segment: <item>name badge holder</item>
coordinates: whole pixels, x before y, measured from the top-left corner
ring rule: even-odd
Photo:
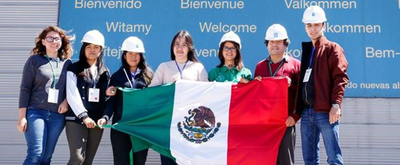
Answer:
[[[54,88],[50,88],[48,94],[48,98],[47,102],[57,104],[58,102],[59,90]]]
[[[305,75],[303,81],[304,82],[308,82],[312,71],[312,68],[308,68],[305,73]]]
[[[52,63],[51,65],[51,61],[50,59],[46,54],[46,58],[48,59],[50,67],[51,67],[51,70],[53,75],[53,79],[52,84],[50,89],[49,89],[47,102],[50,103],[52,103],[57,104],[58,102],[59,90],[55,88],[56,80],[56,76]],[[56,68],[58,69],[58,57],[57,60],[57,64]]]
[[[88,93],[89,91],[88,96],[88,101],[91,102],[99,102],[100,94],[100,89],[98,88],[96,88],[97,81],[96,81],[98,74],[95,75],[97,76],[92,76],[92,78],[94,82],[93,88],[89,88]]]
[[[309,62],[308,69],[306,70],[305,75],[303,79],[303,82],[309,82],[310,77],[312,72],[312,68],[311,65],[313,60],[313,56],[315,52],[315,47],[313,47],[311,55]]]
[[[99,96],[100,92],[99,88],[89,88],[89,93],[88,97],[89,95],[88,101],[91,102],[99,102]]]

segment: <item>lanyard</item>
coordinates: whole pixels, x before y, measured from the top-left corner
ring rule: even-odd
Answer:
[[[282,59],[279,65],[273,74],[272,75],[272,70],[271,65],[272,61],[269,61],[268,64],[271,77],[274,77],[278,71],[282,66],[284,62],[284,59]]]
[[[130,79],[125,69],[123,69],[126,77],[129,82],[131,86],[131,88],[134,88],[135,86],[134,82],[135,84],[135,79],[136,75],[140,73],[141,71],[138,67],[135,72],[135,73],[130,72],[131,74],[132,79]]]
[[[313,60],[313,56],[315,52],[315,48],[313,45],[313,47],[310,58],[308,68],[311,68],[311,65]]]
[[[180,68],[176,60],[175,59],[175,63],[179,72],[180,72],[181,79],[184,79],[182,78],[183,76],[182,77],[183,70],[184,70],[186,65],[188,61],[189,60],[186,61],[182,69],[182,71]]]
[[[52,88],[55,88],[55,84],[56,78],[55,72],[53,66],[52,66],[50,58],[49,58],[47,54],[46,57],[48,59],[49,63],[50,66],[52,71],[53,77]],[[57,57],[57,64],[56,68],[58,69],[58,61],[59,61]]]
[[[130,78],[129,77],[126,71],[126,69],[123,69],[126,77],[128,81],[130,84],[131,88],[135,88],[134,87],[133,85],[134,85]],[[133,76],[133,78],[134,78],[134,77]]]
[[[96,88],[97,81],[96,78],[92,78],[93,80],[93,84],[94,82],[93,87],[94,88]]]
[[[93,88],[96,88],[97,80],[98,75],[99,77],[97,67],[93,75],[92,71],[91,73],[91,69],[90,67],[90,72],[93,82]]]
[[[135,79],[136,75],[140,72],[138,68],[135,72],[136,73],[132,73],[131,71],[132,83],[132,88],[136,87],[135,86]]]

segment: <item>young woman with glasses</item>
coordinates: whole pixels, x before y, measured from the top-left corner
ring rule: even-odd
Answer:
[[[26,62],[23,71],[20,89],[19,108],[18,131],[24,133],[27,144],[27,155],[23,164],[41,164],[46,165],[51,163],[51,159],[59,137],[64,127],[65,121],[64,113],[68,111],[68,104],[66,98],[66,93],[65,89],[66,83],[66,75],[67,69],[71,64],[70,57],[72,53],[71,41],[73,38],[66,35],[65,31],[55,26],[48,26],[35,38],[35,46],[31,52],[31,55]]]
[[[242,60],[241,53],[240,48],[241,50],[241,41],[238,35],[231,31],[223,35],[219,44],[220,48],[219,49],[219,53],[218,58],[219,56],[220,63],[217,67],[213,69],[208,73],[208,77],[210,81],[223,82],[233,82],[248,83],[252,78],[252,74],[250,70],[244,67]]]

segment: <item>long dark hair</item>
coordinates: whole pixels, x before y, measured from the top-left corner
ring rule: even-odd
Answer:
[[[89,43],[83,42],[83,43],[80,50],[79,59],[77,62],[77,69],[75,74],[82,76],[87,76],[91,73],[90,72],[88,68],[90,68],[90,64],[88,64],[86,55],[85,54],[85,48],[91,44]],[[98,74],[100,75],[105,71],[107,71],[107,69],[104,64],[103,57],[103,50],[97,59],[96,62],[96,63]],[[103,48],[102,46],[101,48]]]
[[[174,47],[175,42],[177,38],[185,38],[186,44],[188,45],[189,51],[187,56],[189,61],[198,62],[198,60],[195,55],[194,44],[193,45],[193,40],[189,32],[185,30],[181,30],[174,36],[172,41],[171,44],[170,48],[171,56],[171,60],[175,60]]]
[[[62,43],[61,47],[58,51],[58,57],[62,59],[68,59],[71,57],[73,50],[71,41],[72,43],[74,39],[74,36],[68,36],[65,31],[58,27],[53,25],[45,28],[35,39],[35,46],[31,51],[31,55],[39,54],[42,55],[46,55],[46,47],[43,45],[42,40],[42,39],[46,39],[45,38],[49,32],[56,32],[60,35]]]
[[[140,57],[140,60],[138,64],[138,68],[142,70],[141,71],[143,75],[143,77],[146,83],[146,85],[148,85],[150,84],[153,77],[153,72],[152,70],[147,63],[143,54],[144,53],[139,53]],[[130,69],[130,67],[126,59],[126,57],[127,51],[123,51],[122,58],[121,57],[122,67],[128,70]]]
[[[237,69],[238,70],[240,71],[243,67],[244,69],[244,65],[242,61],[242,58],[239,44],[238,44],[235,42],[229,41],[227,41],[220,44],[220,45],[218,57],[219,57],[220,63],[217,67],[221,68],[225,64],[225,60],[223,56],[223,47],[224,47],[226,42],[230,42],[233,43],[234,47],[236,48],[236,56],[234,60],[234,63]]]

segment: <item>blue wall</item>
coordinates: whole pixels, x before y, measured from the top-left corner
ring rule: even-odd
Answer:
[[[170,44],[173,37],[179,30],[184,29],[189,31],[194,39],[196,54],[208,71],[213,68],[219,63],[218,56],[218,44],[221,37],[226,31],[235,30],[242,39],[242,50],[245,66],[253,71],[257,62],[268,56],[268,51],[263,43],[266,30],[271,24],[278,23],[286,27],[289,37],[292,42],[288,50],[290,54],[299,59],[301,54],[301,42],[310,40],[304,31],[304,25],[301,21],[304,10],[310,5],[319,5],[325,9],[328,21],[325,34],[329,40],[339,43],[344,49],[349,65],[348,72],[351,83],[347,86],[346,97],[400,97],[400,74],[396,72],[400,69],[400,33],[399,29],[400,21],[400,0],[267,0],[150,0],[62,0],[60,4],[59,24],[63,29],[70,30],[76,36],[74,59],[78,59],[81,39],[85,32],[92,29],[99,29],[106,36],[106,46],[104,52],[106,64],[114,73],[120,65],[121,47],[123,40],[129,36],[138,36],[144,42],[146,50],[145,56],[154,71],[161,62],[170,60]]]

